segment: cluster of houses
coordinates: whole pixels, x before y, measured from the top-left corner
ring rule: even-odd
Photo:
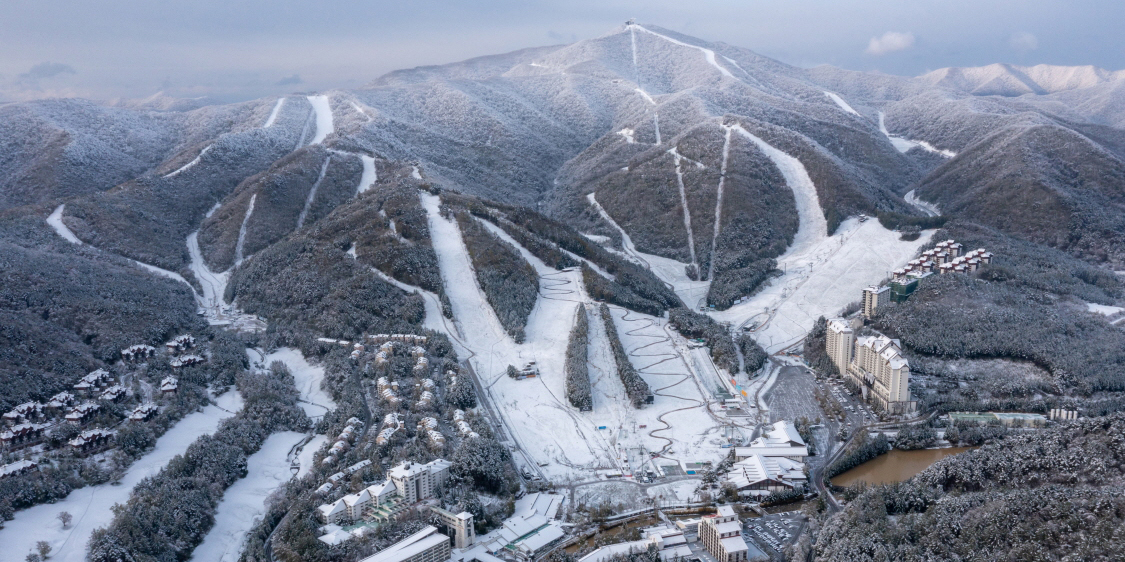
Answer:
[[[347,419],[347,424],[338,436],[326,455],[321,461],[322,465],[326,466],[334,464],[338,461],[338,457],[342,455],[350,448],[356,437],[364,428],[364,422],[354,417]]]
[[[916,290],[919,281],[934,274],[961,273],[973,273],[983,265],[992,263],[993,254],[981,248],[965,253],[961,244],[951,239],[936,244],[934,248],[924,251],[921,256],[908,262],[906,266],[893,271],[891,281],[888,285],[867,287],[862,292],[863,314],[867,317],[873,316],[879,308],[890,302],[901,302]]]
[[[805,471],[805,460],[809,454],[807,445],[791,422],[783,420],[766,427],[761,436],[751,442],[750,446],[734,448],[735,462],[723,479],[736,489],[741,497],[762,497],[776,492],[801,491],[806,488],[808,477]]]

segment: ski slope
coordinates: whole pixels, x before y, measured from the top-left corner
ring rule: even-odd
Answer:
[[[378,179],[376,171],[374,158],[367,155],[358,155],[362,162],[363,169],[360,181],[357,190],[357,195],[364,193],[373,186]]]
[[[687,233],[691,264],[698,272],[698,263],[696,254],[693,230],[691,224],[691,216],[682,173],[681,163],[682,157],[677,151],[675,147],[666,152],[673,156],[678,189],[683,213],[683,221],[685,229]]]
[[[166,179],[174,177],[191,168],[198,164],[202,158],[214,145],[208,145],[207,147],[203,148],[199,154],[192,160],[179,168],[178,169],[163,176]]]
[[[292,478],[288,456],[289,451],[305,437],[302,433],[286,431],[272,434],[263,443],[261,449],[248,458],[246,464],[247,474],[229,487],[224,493],[217,507],[213,526],[204,538],[203,542],[193,551],[191,560],[202,562],[238,562],[247,534],[265,513],[267,497],[280,486]]]
[[[802,163],[735,125],[733,129],[756,144],[778,168],[794,195],[799,218],[798,232],[789,248],[777,261],[784,275],[771,281],[748,300],[725,311],[713,311],[708,313],[717,320],[730,323],[736,327],[758,324],[753,336],[771,354],[800,342],[819,316],[833,316],[846,305],[860,298],[862,289],[881,280],[913,258],[921,247],[929,241],[934,231],[925,231],[919,239],[911,242],[901,241],[898,233],[886,229],[877,221],[860,222],[856,217],[845,220],[833,236],[827,236],[827,227],[814,185]]]
[[[65,204],[61,204],[47,217],[46,221],[56,232],[60,236],[69,242],[78,245],[82,244],[81,240],[63,223],[62,218],[65,208]]]
[[[247,354],[255,368],[267,370],[274,361],[279,361],[285,364],[294,378],[294,383],[299,395],[299,405],[311,419],[317,420],[328,412],[336,409],[337,405],[331,397],[322,387],[325,371],[323,366],[310,364],[299,350],[292,348],[280,348],[273,352],[266,355],[261,349],[248,349]]]
[[[710,281],[692,281],[686,274],[686,264],[670,258],[639,252],[626,231],[621,227],[615,221],[596,200],[596,193],[587,194],[587,200],[607,223],[622,235],[622,244],[626,257],[635,262],[648,268],[662,281],[671,287],[686,305],[693,306],[706,296],[710,285]]]
[[[317,179],[309,190],[304,206],[298,217],[296,229],[300,229],[303,225],[314,201],[319,187],[325,177],[327,169],[333,156],[330,153],[325,159],[319,172]]]
[[[886,136],[895,148],[901,153],[905,153],[914,148],[918,147],[928,152],[939,155],[946,158],[952,158],[956,156],[956,153],[950,150],[942,149],[938,149],[931,144],[925,141],[906,139],[896,135],[892,135],[887,129],[885,125],[885,116],[883,112],[879,112],[879,126],[880,132]]]
[[[917,197],[913,189],[904,195],[905,201],[929,216],[933,217],[941,214],[936,204],[926,202]]]
[[[837,94],[827,91],[823,93],[839,107],[846,112],[857,116],[861,115],[856,111],[842,98]]]
[[[272,127],[276,120],[285,102],[285,98],[283,97],[278,99],[273,108],[266,121],[263,126],[263,128],[268,128]]]
[[[637,24],[631,24],[627,26],[630,30],[636,29],[660,38],[677,45],[700,51],[704,56],[707,63],[716,69],[726,77],[735,78],[728,70],[719,64],[716,60],[715,52],[713,50],[683,42],[647,29]]]
[[[324,95],[306,96],[315,113],[315,124],[316,126],[315,133],[309,144],[319,144],[323,142],[327,136],[334,132],[333,116],[328,96]]]
[[[229,391],[216,399],[216,403],[184,417],[157,440],[154,448],[131,465],[117,486],[111,483],[77,489],[60,501],[52,504],[42,504],[16,512],[13,520],[5,522],[0,534],[0,562],[22,562],[38,541],[47,541],[52,547],[51,560],[57,562],[85,562],[87,541],[95,529],[107,526],[113,519],[112,505],[127,502],[133,488],[145,478],[155,475],[175,456],[183,453],[191,443],[201,436],[213,433],[223,419],[229,418],[242,408],[242,397],[235,391]],[[64,530],[56,517],[62,511],[68,511],[74,518],[71,527]]]
[[[243,252],[248,223],[253,213],[257,192],[252,195],[240,227],[239,235],[236,243],[235,256],[235,266],[241,265],[244,257]]]

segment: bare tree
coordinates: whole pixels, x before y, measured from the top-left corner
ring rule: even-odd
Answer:
[[[73,519],[72,515],[66,511],[62,511],[56,516],[62,524],[64,529],[68,527],[71,523]]]
[[[36,549],[41,559],[46,560],[48,556],[52,549],[51,545],[45,541],[38,541],[36,544]]]

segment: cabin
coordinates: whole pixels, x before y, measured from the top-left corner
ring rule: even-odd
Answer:
[[[92,429],[83,432],[73,439],[68,442],[68,446],[75,451],[81,453],[90,453],[107,445],[115,434],[112,430],[98,429]]]

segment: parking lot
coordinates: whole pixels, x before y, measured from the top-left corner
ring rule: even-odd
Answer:
[[[868,404],[864,402],[860,396],[852,396],[842,382],[833,379],[821,384],[844,408],[847,415],[845,426],[850,432],[857,427],[878,422],[878,417]]]
[[[794,542],[801,533],[806,523],[804,516],[796,512],[788,512],[744,521],[744,537],[748,543],[752,543],[764,552],[769,553],[778,553],[786,546]]]

